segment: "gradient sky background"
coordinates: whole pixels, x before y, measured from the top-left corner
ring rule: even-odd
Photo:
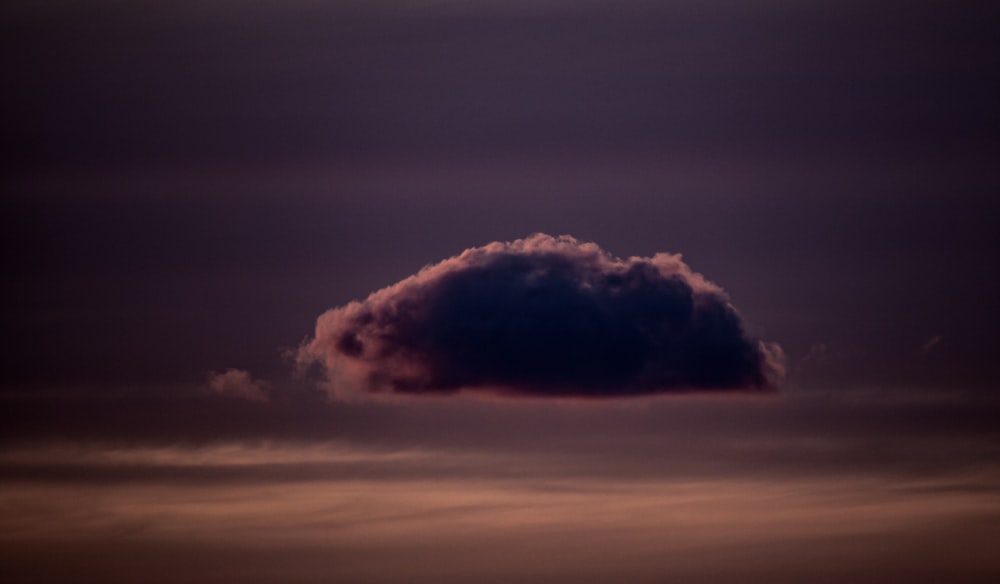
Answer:
[[[1000,569],[992,550],[1000,537],[1000,419],[996,365],[1000,316],[1000,10],[991,2],[570,1],[46,1],[0,6],[0,61],[5,78],[2,116],[3,366],[0,388],[0,578],[44,582],[489,582],[643,582],[997,581]],[[681,396],[594,403],[440,398],[382,403],[330,403],[309,381],[295,378],[286,352],[312,334],[317,316],[471,247],[537,233],[571,234],[623,257],[670,251],[726,290],[755,334],[781,344],[788,358],[788,379],[776,395]],[[231,368],[247,371],[268,402],[212,393],[208,375]]]

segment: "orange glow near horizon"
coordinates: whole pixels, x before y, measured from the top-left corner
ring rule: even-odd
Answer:
[[[288,563],[304,562],[313,576],[342,581],[461,581],[468,577],[522,578],[551,573],[554,581],[597,581],[612,574],[632,580],[674,576],[689,581],[737,581],[745,577],[793,581],[819,570],[850,578],[878,574],[895,578],[911,570],[947,569],[949,574],[997,573],[1000,567],[989,546],[1000,534],[1000,525],[988,518],[1000,516],[1000,504],[992,493],[943,482],[856,477],[722,478],[664,478],[624,481],[616,478],[543,476],[529,471],[521,478],[495,478],[446,473],[421,477],[365,477],[376,470],[338,477],[282,478],[280,471],[295,465],[319,465],[361,461],[388,468],[404,463],[440,464],[453,454],[446,452],[375,453],[337,445],[305,447],[227,445],[193,450],[175,448],[93,451],[82,457],[60,449],[5,454],[5,463],[46,458],[51,465],[85,463],[138,471],[129,479],[9,482],[0,488],[0,540],[21,555],[13,565],[24,565],[54,549],[71,558],[90,550],[96,554],[76,567],[83,572],[108,573],[102,562],[118,557],[117,548],[167,557],[179,546],[197,545],[209,561],[220,561],[232,554],[271,558],[272,580],[256,570],[254,561],[225,566],[233,581],[277,581],[289,574]],[[164,480],[142,477],[142,468],[174,465],[211,469],[204,477]],[[501,461],[464,454],[452,461],[458,466],[494,465]],[[247,481],[240,470],[275,465],[274,474]],[[184,579],[183,568],[174,566],[152,579]],[[912,554],[908,563],[899,564],[900,554]],[[999,477],[968,477],[970,483]]]

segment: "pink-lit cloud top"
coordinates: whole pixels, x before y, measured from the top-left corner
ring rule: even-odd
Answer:
[[[535,235],[510,242],[494,242],[428,266],[409,278],[319,316],[315,337],[300,348],[299,362],[324,364],[333,394],[382,393],[422,394],[480,389],[515,395],[607,397],[677,391],[729,389],[773,389],[783,375],[781,347],[751,337],[725,291],[685,265],[680,256],[660,252],[651,257],[616,258],[593,243],[582,242],[570,236]]]

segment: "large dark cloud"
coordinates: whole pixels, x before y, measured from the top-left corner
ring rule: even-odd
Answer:
[[[328,311],[318,319],[315,338],[300,349],[300,361],[319,361],[325,365],[335,394],[363,391],[413,394],[447,392],[477,388],[514,394],[550,396],[609,396],[706,389],[762,389],[774,387],[782,373],[780,348],[749,337],[738,313],[720,288],[690,270],[678,255],[658,254],[652,257],[616,258],[592,243],[583,243],[571,237],[539,234],[525,239],[479,247],[433,265],[396,284],[373,293],[367,299]]]

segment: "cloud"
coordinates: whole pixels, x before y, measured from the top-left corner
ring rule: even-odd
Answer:
[[[247,371],[236,369],[229,369],[220,373],[209,373],[208,387],[211,392],[218,395],[243,399],[248,401],[264,403],[270,401],[263,382],[253,380]]]
[[[935,335],[928,340],[921,346],[920,351],[921,355],[926,355],[930,353],[934,349],[935,349],[942,340],[942,336],[938,335]]]
[[[511,242],[493,242],[429,266],[409,278],[371,294],[368,298],[329,311],[318,317],[315,336],[299,349],[299,363],[320,362],[326,369],[332,391],[340,397],[360,393],[430,394],[482,390],[514,395],[608,397],[694,390],[774,388],[783,373],[781,348],[750,337],[725,292],[690,269],[678,255],[659,253],[651,257],[616,258],[593,243],[581,242],[571,237],[540,234]]]

